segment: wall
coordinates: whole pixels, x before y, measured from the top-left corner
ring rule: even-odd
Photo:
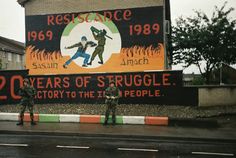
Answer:
[[[30,80],[32,84],[37,90],[37,98],[36,102],[39,103],[73,102],[80,103],[78,102],[91,103],[98,103],[99,99],[103,99],[103,96],[98,95],[94,93],[103,90],[107,87],[109,78],[111,79],[116,78],[117,84],[121,91],[123,98],[119,99],[122,103],[131,104],[135,103],[163,105],[181,105],[205,107],[210,106],[225,106],[236,105],[236,85],[212,86],[186,86],[182,87],[181,81],[182,71],[161,71],[159,72],[145,72],[140,76],[140,74],[132,73],[108,74],[88,74],[72,75],[30,76]],[[0,89],[0,104],[18,103],[20,98],[17,95],[17,91],[22,84],[23,78],[29,73],[25,70],[16,70],[8,71],[0,71],[0,83],[2,83]],[[127,80],[127,77],[133,79],[131,85],[131,80]],[[141,89],[143,95],[139,95]],[[136,75],[136,78],[131,76]],[[142,84],[147,86],[145,88]]]
[[[30,81],[37,91],[35,98],[35,103],[45,104],[46,103],[90,103],[95,104],[100,103],[104,103],[104,93],[110,80],[116,80],[117,85],[120,90],[120,95],[119,104],[144,104],[167,105],[177,105],[198,106],[198,94],[197,88],[186,88],[182,86],[182,71],[160,71],[158,72],[142,72],[94,74],[54,75],[29,76]],[[28,70],[16,70],[8,71],[0,71],[0,93],[0,104],[11,104],[18,103],[20,98],[18,95],[19,88],[23,85],[23,78],[28,74]]]
[[[25,5],[25,10],[26,16],[31,15],[55,14],[62,13],[82,12],[89,11],[107,10],[118,9],[131,8],[138,7],[159,6],[163,5],[163,0],[148,0],[148,2],[143,0],[115,0],[108,0],[104,1],[100,0],[52,0],[29,0]]]
[[[199,95],[199,105],[200,107],[211,106],[223,106],[236,105],[236,85],[227,85],[223,86],[202,86],[198,87]]]
[[[59,74],[95,73],[114,72],[128,72],[164,70],[168,67],[166,59],[165,24],[165,0],[151,0],[147,1],[139,0],[119,0],[115,1],[111,0],[102,1],[94,0],[30,0],[24,5],[26,16],[26,67],[29,71],[30,75]],[[86,61],[72,56],[76,53],[78,48],[74,44],[79,42],[84,35],[88,40],[98,44],[98,39],[95,39],[95,35],[102,31],[106,32],[105,43],[98,59],[95,52],[97,47],[93,46],[87,48],[85,52],[87,56]],[[88,59],[94,62],[87,63]],[[73,57],[73,62],[71,59]]]

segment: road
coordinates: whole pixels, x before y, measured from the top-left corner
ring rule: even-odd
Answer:
[[[164,138],[154,139],[149,138],[141,139],[143,138],[115,137],[109,137],[103,136],[99,137],[77,136],[69,136],[47,135],[32,135],[0,134],[0,157],[9,158],[48,158],[46,157],[55,158],[62,158],[66,157],[71,158],[91,158],[116,158],[120,157],[125,158],[172,158],[199,158],[236,157],[236,142],[230,141],[213,141],[207,140],[207,141],[195,139],[183,139],[185,140]]]

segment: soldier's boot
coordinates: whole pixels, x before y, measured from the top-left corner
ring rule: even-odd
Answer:
[[[103,125],[106,126],[108,123],[106,120]]]
[[[23,124],[23,116],[21,114],[19,122],[15,125],[19,126],[22,126]]]
[[[107,125],[108,123],[108,119],[106,118],[103,125]]]
[[[23,124],[23,120],[20,120],[16,125],[18,126],[22,126]]]
[[[108,118],[109,117],[105,116],[105,120],[103,125],[107,125],[108,123]],[[108,114],[108,116],[109,116],[109,115]]]
[[[29,116],[31,117],[31,125],[36,125],[36,121],[35,123],[33,115]]]
[[[108,123],[109,115],[110,111],[109,113],[109,107],[106,111],[105,116],[105,120],[103,125],[107,125]]]
[[[32,121],[31,120],[31,125],[36,125],[36,122]]]

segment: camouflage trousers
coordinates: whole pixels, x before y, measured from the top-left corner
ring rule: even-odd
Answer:
[[[116,111],[116,105],[119,103],[115,100],[106,100],[107,107],[105,115],[105,120],[106,124],[109,118],[110,113],[112,112],[112,122],[115,123],[116,121],[116,113],[115,115]]]
[[[21,108],[20,113],[20,119],[23,120],[24,116],[24,114],[27,107],[30,113],[31,120],[33,120],[34,116],[33,113],[33,109],[34,101],[32,100],[22,100],[20,103]]]

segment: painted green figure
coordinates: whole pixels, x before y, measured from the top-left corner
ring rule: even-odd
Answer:
[[[112,122],[114,126],[116,122],[116,114],[115,116],[116,109],[116,105],[118,105],[118,100],[120,96],[120,93],[118,87],[115,86],[115,82],[113,81],[112,80],[109,84],[109,87],[105,90],[105,94],[106,98],[105,102],[107,105],[107,109],[106,109],[104,125],[107,125],[110,112],[112,112]]]
[[[92,29],[93,27],[91,29],[91,30],[94,37],[94,39],[98,41],[98,45],[97,46],[92,54],[90,61],[88,64],[88,65],[92,65],[92,63],[96,56],[98,56],[100,60],[98,63],[101,64],[103,64],[103,56],[104,48],[106,41],[106,37],[105,37],[107,32],[106,31],[105,29],[101,30],[98,33],[96,30]]]
[[[21,106],[20,117],[20,121],[16,124],[19,125],[23,125],[24,113],[26,109],[26,107],[27,107],[30,113],[31,123],[31,125],[36,125],[36,123],[34,121],[33,109],[34,101],[34,96],[36,95],[36,91],[33,86],[32,87],[29,83],[29,80],[28,79],[24,79],[23,82],[23,87],[21,87],[19,91],[19,95],[22,97],[21,100],[20,104]]]

